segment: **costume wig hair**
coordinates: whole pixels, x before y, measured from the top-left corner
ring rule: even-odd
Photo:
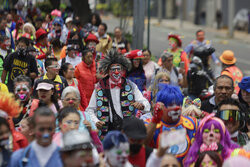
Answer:
[[[111,131],[107,133],[107,134],[104,138],[103,142],[103,146],[104,150],[109,150],[113,148],[114,147],[119,147],[120,143],[127,143],[128,141],[128,140],[125,134],[124,134],[119,131],[118,131],[114,130],[116,131]]]
[[[20,113],[22,110],[22,108],[19,101],[16,100],[13,94],[8,93],[0,92],[0,116],[2,115],[4,117],[9,116],[13,117],[17,117]],[[8,115],[4,115],[4,111],[6,114]]]
[[[165,84],[163,85],[162,83],[160,90],[157,94],[157,98],[156,102],[160,102],[164,103],[165,107],[167,107],[174,104],[179,105],[181,105],[184,97],[179,87]]]
[[[203,143],[203,138],[202,138],[204,130],[207,129],[211,129],[212,124],[213,125],[215,129],[219,129],[221,137],[220,138],[220,143],[217,144],[220,144],[222,146],[221,155],[223,159],[227,158],[230,154],[231,153],[230,150],[233,149],[240,147],[236,144],[232,143],[229,132],[228,131],[225,127],[224,123],[218,118],[212,117],[214,116],[208,115],[210,116],[204,117],[205,121],[199,125],[199,126],[196,133],[195,139],[191,147],[190,148],[185,160],[184,165],[186,167],[190,166],[193,163],[197,160],[199,153],[200,147]],[[202,119],[201,123],[203,121]]]
[[[100,62],[100,68],[99,68],[104,74],[108,74],[110,66],[113,64],[119,64],[123,66],[123,68],[129,71],[131,68],[131,63],[129,59],[128,59],[120,53],[115,49],[111,49],[107,54],[104,59],[103,58]]]

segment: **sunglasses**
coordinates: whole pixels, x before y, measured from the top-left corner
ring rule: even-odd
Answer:
[[[60,68],[60,65],[52,65],[48,66],[49,68],[58,69]]]
[[[221,110],[217,112],[216,116],[225,121],[229,121],[228,120],[230,121],[233,120],[237,121],[240,120],[240,111],[238,110]]]

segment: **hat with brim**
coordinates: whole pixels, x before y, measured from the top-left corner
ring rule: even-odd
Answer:
[[[244,77],[240,83],[237,85],[241,88],[240,89],[247,91],[249,94],[250,92],[250,77],[248,76],[246,77]]]
[[[40,89],[46,90],[50,90],[54,88],[54,85],[47,83],[39,83],[36,89],[37,90],[42,90]]]
[[[230,50],[226,50],[226,52],[225,50],[219,58],[220,60],[223,64],[230,65],[235,64],[237,59],[234,57],[234,52],[233,52]]]
[[[168,34],[168,40],[170,40],[172,38],[176,39],[177,41],[178,48],[179,47],[183,46],[182,45],[182,41],[178,35],[174,34],[170,34],[169,36]]]
[[[133,116],[132,117],[126,118],[123,120],[123,127],[122,129],[124,133],[125,133],[128,138],[136,139],[140,140],[141,139],[145,139],[147,135],[146,128],[143,121]]]

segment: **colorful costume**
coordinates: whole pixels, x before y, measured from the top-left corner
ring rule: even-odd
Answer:
[[[159,135],[164,131],[173,131],[183,129],[183,128],[186,129],[187,134],[185,143],[178,145],[171,146],[168,152],[175,155],[180,162],[182,161],[188,152],[189,149],[194,139],[196,131],[198,127],[198,120],[192,117],[187,117],[181,116],[179,121],[175,124],[168,124],[162,120],[161,121],[161,122],[157,124],[157,128],[153,137],[153,143],[152,143],[154,147],[158,148],[159,140]],[[151,121],[151,119],[147,119],[145,121],[146,127]]]

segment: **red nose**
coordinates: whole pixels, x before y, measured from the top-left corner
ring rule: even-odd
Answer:
[[[71,100],[70,99],[69,104],[73,104],[73,100]]]
[[[115,73],[117,76],[119,74],[118,70],[116,70]]]

